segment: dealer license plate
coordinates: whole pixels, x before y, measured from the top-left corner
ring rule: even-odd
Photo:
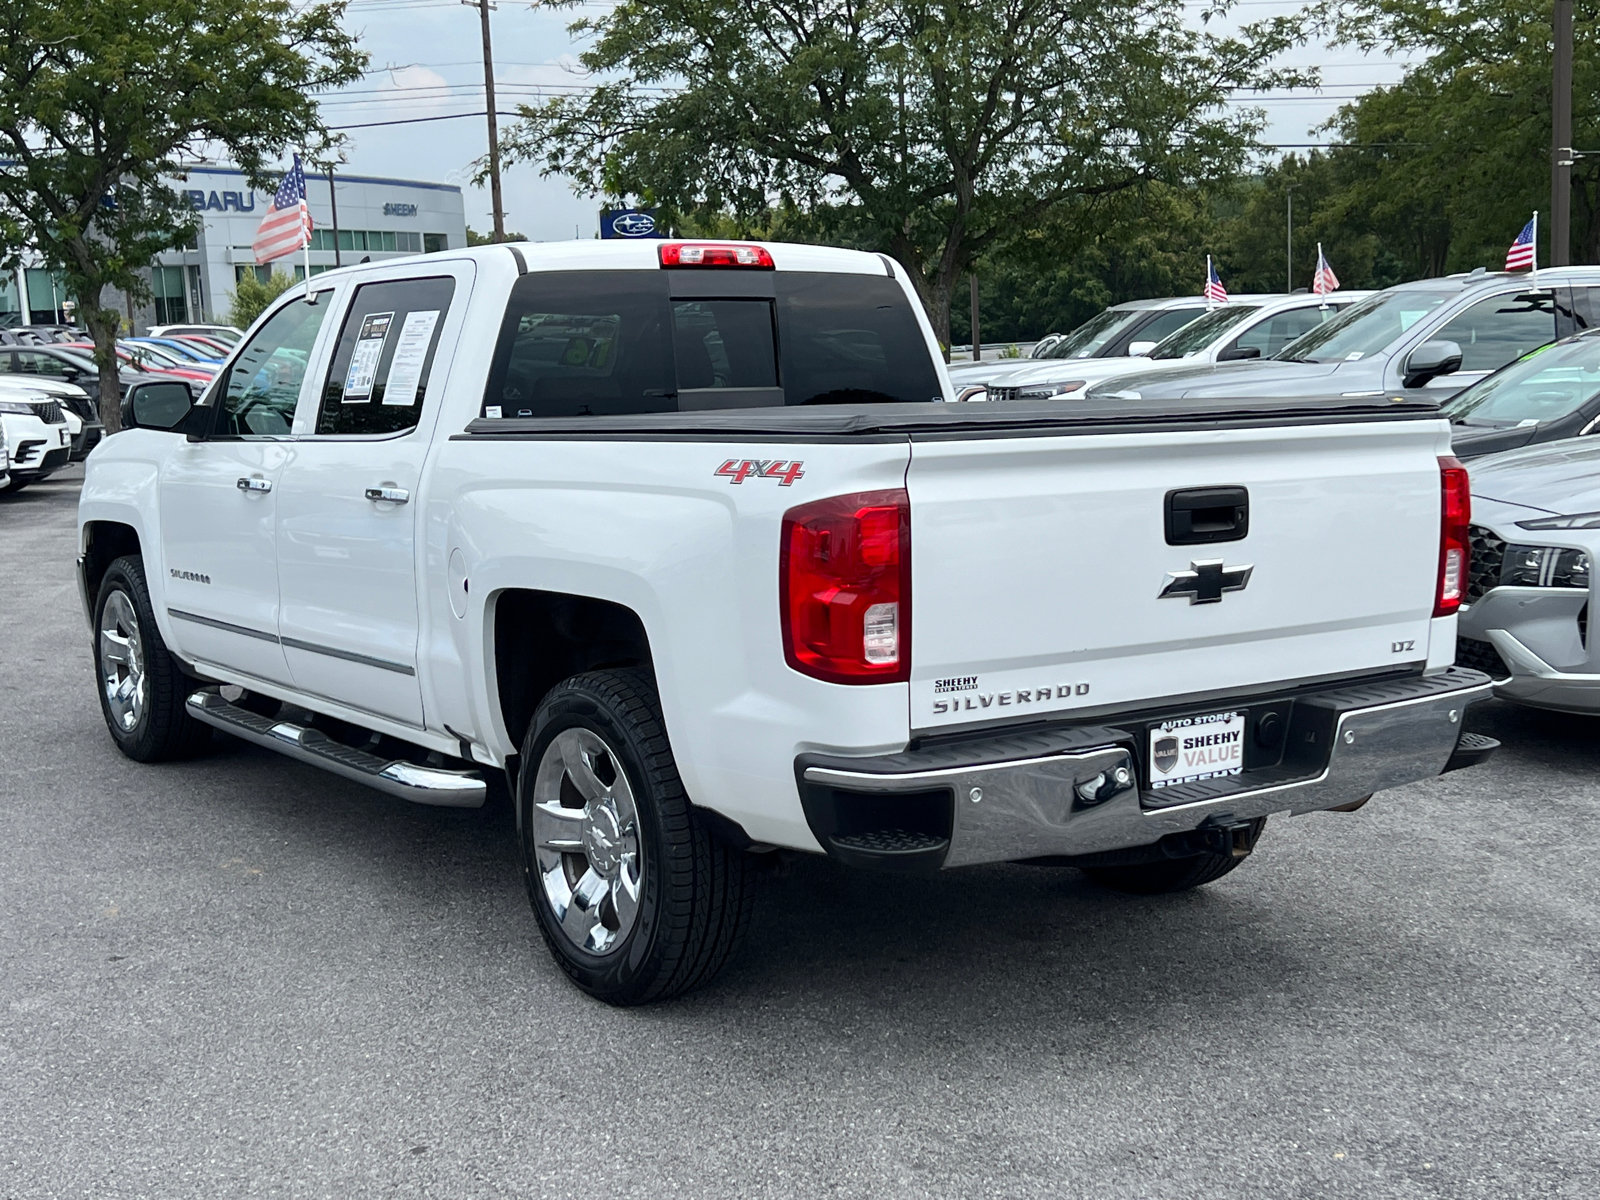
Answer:
[[[1149,785],[1154,789],[1241,772],[1246,716],[1244,712],[1222,712],[1203,716],[1175,719],[1149,728]]]

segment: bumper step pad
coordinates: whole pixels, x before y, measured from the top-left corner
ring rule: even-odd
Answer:
[[[244,740],[403,799],[426,805],[465,808],[481,808],[486,796],[486,782],[477,772],[446,769],[385,758],[337,741],[316,729],[254,713],[230,703],[215,689],[203,689],[190,694],[185,705],[192,717]]]

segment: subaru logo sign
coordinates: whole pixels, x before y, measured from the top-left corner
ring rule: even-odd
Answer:
[[[601,239],[620,238],[649,238],[661,236],[655,216],[651,211],[642,209],[604,210],[601,215]]]

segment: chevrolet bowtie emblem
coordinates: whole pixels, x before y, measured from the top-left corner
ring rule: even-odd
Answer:
[[[1250,565],[1224,567],[1224,560],[1191,561],[1189,570],[1168,573],[1167,582],[1157,598],[1188,598],[1191,605],[1195,604],[1219,602],[1224,593],[1245,590],[1254,568]]]

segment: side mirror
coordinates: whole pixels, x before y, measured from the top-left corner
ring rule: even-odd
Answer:
[[[143,428],[167,431],[174,431],[193,409],[193,397],[188,385],[183,381],[142,381],[129,386],[122,400],[122,419],[124,428]]]
[[[1127,352],[1127,356],[1146,356],[1153,350],[1158,343],[1150,340],[1137,340],[1130,343]]]
[[[76,382],[81,376],[81,372],[71,366],[66,366],[63,370],[63,377],[70,382]]]
[[[1411,353],[1405,364],[1403,386],[1407,388],[1421,387],[1435,377],[1452,373],[1460,369],[1464,356],[1459,345],[1452,341],[1435,340],[1424,343]]]
[[[1217,362],[1240,361],[1261,358],[1261,351],[1259,347],[1234,345],[1226,348],[1219,352],[1217,358]]]

